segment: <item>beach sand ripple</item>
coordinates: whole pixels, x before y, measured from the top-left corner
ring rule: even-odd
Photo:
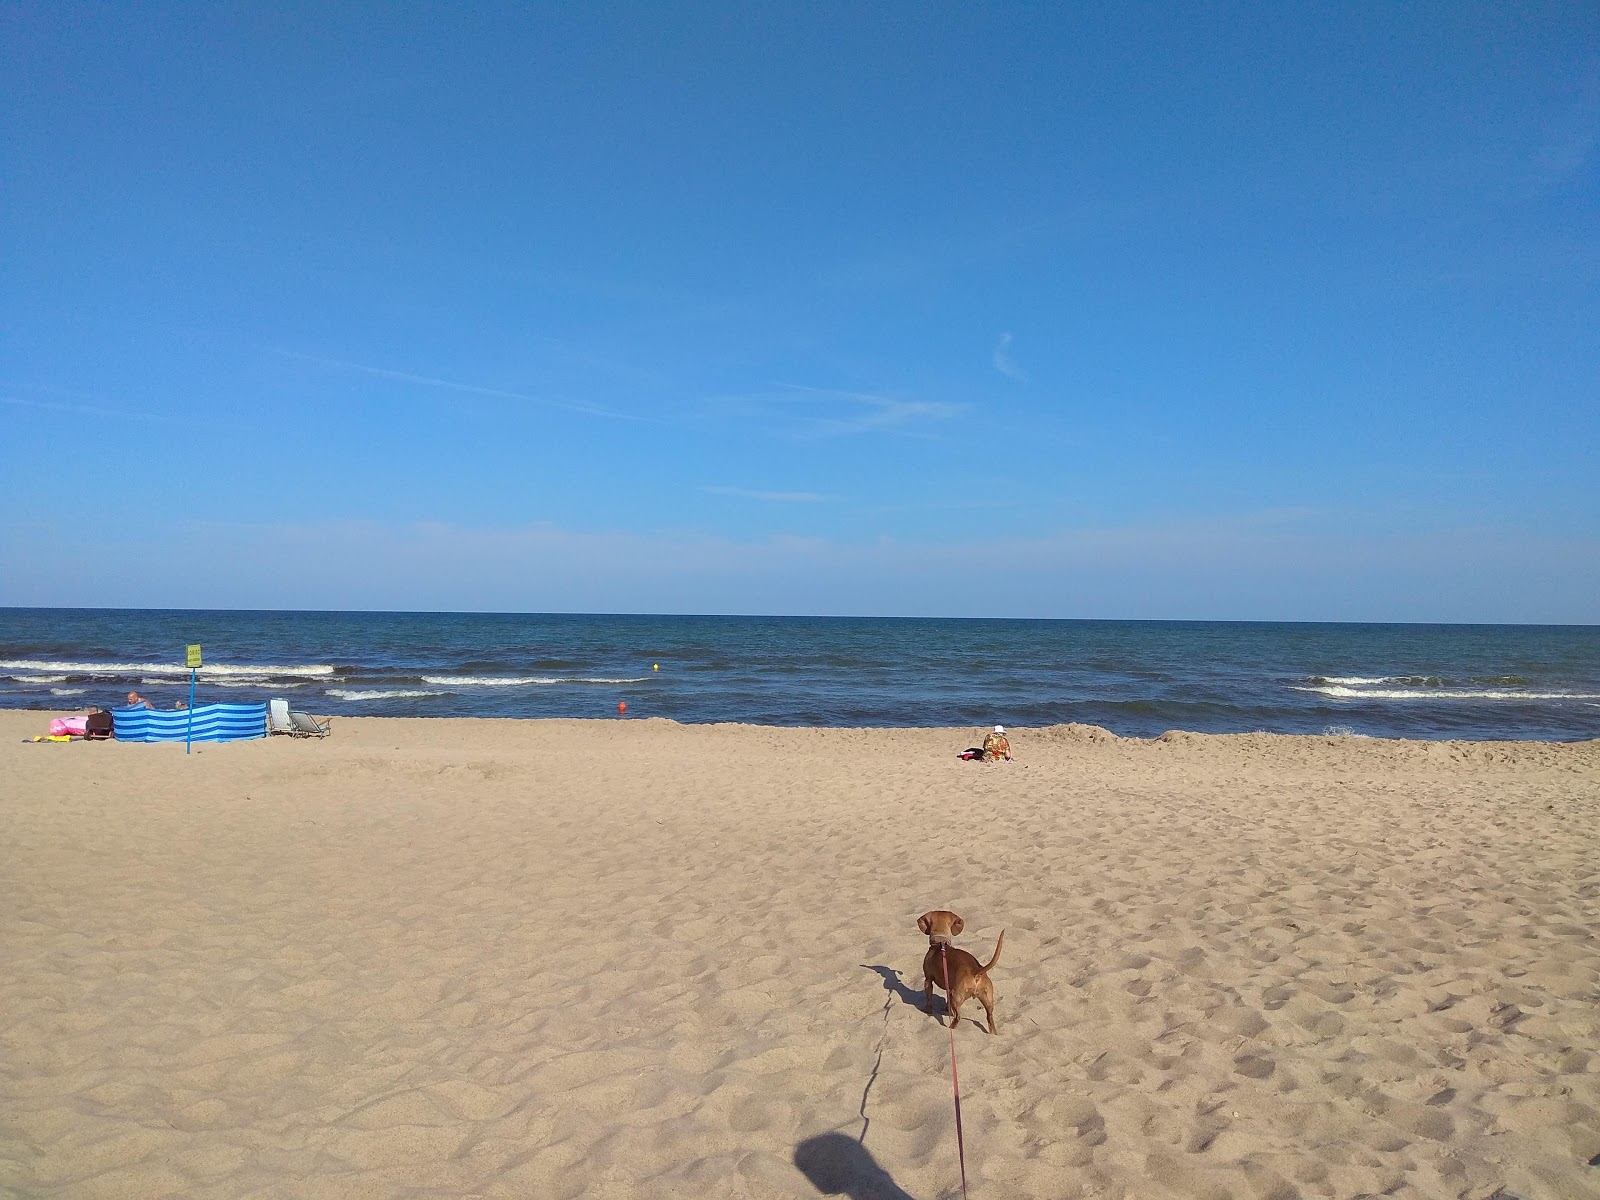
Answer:
[[[1246,735],[1125,740],[1085,725],[1015,733],[1016,764],[958,762],[971,731],[802,730],[642,721],[339,720],[333,738],[200,747],[21,743],[41,714],[0,711],[4,974],[0,976],[0,1192],[36,1198],[771,1196],[943,1197],[959,1193],[946,1031],[921,1011],[919,912],[952,907],[967,919],[959,944],[986,960],[1002,927],[997,1038],[966,1020],[957,1031],[969,1176],[974,1197],[1600,1197],[1600,893],[1600,744],[1465,744]]]

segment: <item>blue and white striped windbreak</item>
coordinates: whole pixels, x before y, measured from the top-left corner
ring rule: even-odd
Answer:
[[[220,703],[197,705],[193,710],[192,739],[196,741],[227,741],[266,737],[267,704],[263,703]],[[139,707],[113,709],[114,737],[120,741],[155,742],[173,741],[182,742],[190,737],[190,710],[160,711]]]

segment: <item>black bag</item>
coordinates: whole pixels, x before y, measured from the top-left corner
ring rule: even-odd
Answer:
[[[101,711],[88,714],[85,721],[85,740],[105,740],[113,737],[114,729],[114,723],[112,713]]]

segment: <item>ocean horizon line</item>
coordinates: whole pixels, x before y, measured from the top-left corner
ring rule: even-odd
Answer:
[[[549,609],[551,610],[267,607],[48,605],[0,604],[0,612],[159,613],[388,616],[452,616],[528,618],[561,617],[606,617],[646,619],[914,621],[1184,625],[1403,626],[1442,628],[1511,628],[1600,629],[1600,620],[1571,622],[1405,619],[1345,619],[1302,617],[1140,617],[935,614],[617,611]]]

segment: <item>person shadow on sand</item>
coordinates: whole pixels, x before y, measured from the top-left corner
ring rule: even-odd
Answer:
[[[830,1132],[807,1139],[796,1146],[794,1164],[821,1194],[847,1196],[852,1200],[913,1200],[856,1140],[842,1133]]]

